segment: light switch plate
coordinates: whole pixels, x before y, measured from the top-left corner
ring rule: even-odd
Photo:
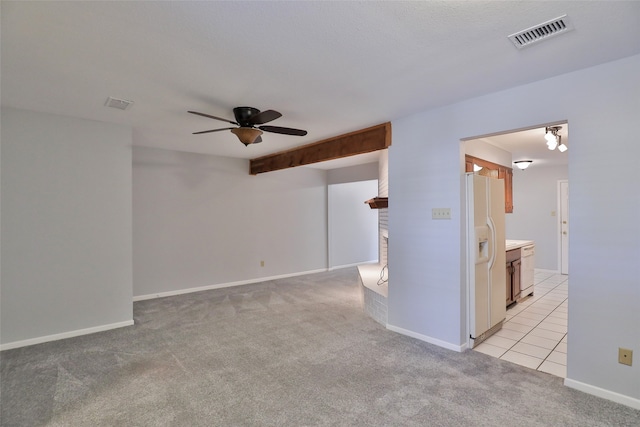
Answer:
[[[451,209],[449,208],[433,208],[432,211],[432,219],[451,219]]]

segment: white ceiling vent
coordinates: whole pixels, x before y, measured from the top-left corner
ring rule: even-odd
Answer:
[[[510,35],[508,37],[519,50],[530,45],[540,42],[569,31],[573,29],[573,26],[566,14],[559,17]]]
[[[125,110],[130,107],[133,103],[133,101],[132,101],[110,97],[106,100],[105,106],[118,109]]]

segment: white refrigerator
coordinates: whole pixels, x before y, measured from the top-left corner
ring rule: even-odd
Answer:
[[[506,315],[506,272],[505,231],[505,211],[504,180],[466,173],[467,212],[467,273],[469,341],[471,349],[501,328]]]

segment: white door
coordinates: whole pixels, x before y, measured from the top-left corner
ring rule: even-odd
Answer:
[[[559,183],[559,208],[560,214],[559,218],[560,244],[560,270],[561,274],[568,274],[569,237],[569,203],[568,198],[569,186],[568,181],[562,179]]]

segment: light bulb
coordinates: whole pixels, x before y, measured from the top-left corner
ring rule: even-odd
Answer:
[[[551,132],[553,131],[547,131],[546,135],[545,133],[545,138],[548,143],[554,142],[556,139],[555,135]]]
[[[568,148],[565,144],[561,144],[557,147],[560,152],[565,152]]]

